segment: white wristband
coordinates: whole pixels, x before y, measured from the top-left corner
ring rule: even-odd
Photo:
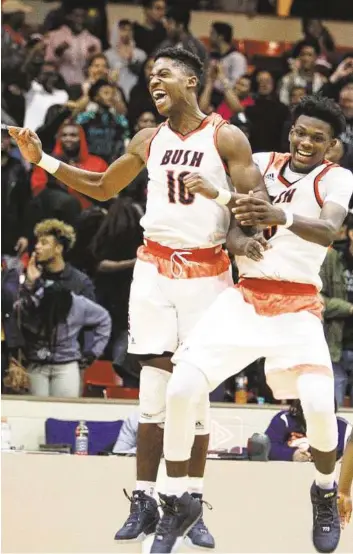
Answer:
[[[283,225],[284,228],[289,228],[292,226],[294,222],[294,218],[293,213],[288,210],[284,209],[283,210],[286,216],[286,221]]]
[[[38,164],[37,165],[45,170],[49,173],[51,174],[55,174],[57,170],[58,170],[60,165],[60,161],[53,157],[43,152],[42,157]]]
[[[230,191],[226,189],[221,188],[218,192],[218,196],[215,199],[216,202],[221,205],[227,205],[230,201],[232,197],[232,195]]]

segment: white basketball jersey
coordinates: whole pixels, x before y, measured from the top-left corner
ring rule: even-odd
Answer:
[[[226,123],[220,116],[213,114],[205,118],[197,130],[183,136],[172,130],[166,121],[157,130],[150,143],[147,167],[149,176],[146,213],[141,222],[146,238],[172,248],[204,248],[224,243],[229,228],[230,216],[228,208],[198,194],[190,194],[183,184],[183,177],[192,172],[197,172],[217,188],[229,188],[227,173],[216,147],[216,135],[219,128]]]
[[[319,219],[323,204],[329,201],[340,205],[348,211],[349,202],[353,192],[353,176],[349,171],[327,161],[307,174],[293,173],[289,168],[290,154],[260,153],[253,156],[254,161],[262,173],[268,192],[274,203],[282,204],[285,208],[295,214],[306,217]],[[237,257],[236,261],[242,277],[271,279],[312,284],[321,289],[322,284],[319,276],[319,272],[327,251],[326,247],[305,240],[282,226],[269,230],[268,237],[271,248],[265,252],[263,260],[255,262],[245,257]]]

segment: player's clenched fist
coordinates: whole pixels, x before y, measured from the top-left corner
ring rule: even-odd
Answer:
[[[34,132],[27,128],[23,128],[11,126],[9,126],[8,131],[10,135],[16,142],[18,146],[23,157],[29,162],[35,164],[39,163],[42,157],[42,145],[38,135]]]
[[[184,185],[190,193],[194,194],[198,193],[209,199],[214,199],[218,197],[219,192],[217,188],[208,181],[201,176],[200,174],[191,172],[183,178]]]

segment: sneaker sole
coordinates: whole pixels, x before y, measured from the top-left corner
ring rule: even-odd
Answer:
[[[177,538],[171,550],[171,554],[175,554],[184,541],[184,540],[186,536],[196,523],[198,522],[202,515],[202,510],[200,513],[194,521],[190,525],[185,531],[183,535],[178,537]]]
[[[143,542],[145,539],[153,535],[154,535],[154,530],[153,532],[146,534],[147,533],[142,533],[136,537],[135,538],[127,539],[120,539],[114,538],[115,542],[119,543],[120,544],[130,544]]]
[[[195,549],[207,551],[216,549],[215,548],[215,546],[210,546],[208,547],[194,544],[190,538],[191,537],[186,536],[185,535],[184,540],[185,545]]]

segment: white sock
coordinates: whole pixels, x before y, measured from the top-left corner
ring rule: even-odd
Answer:
[[[134,490],[141,490],[145,492],[148,495],[153,497],[156,483],[155,482],[145,481],[136,481],[136,489]]]
[[[201,477],[189,477],[188,480],[188,491],[191,495],[192,493],[196,494],[201,495],[203,494],[203,489],[204,479]]]
[[[166,481],[166,494],[169,495],[174,495],[178,497],[181,497],[188,489],[188,478],[187,476],[181,477],[171,477],[167,476]]]
[[[315,480],[317,486],[323,489],[331,489],[334,487],[335,479],[335,471],[330,474],[324,474],[320,472],[316,469]]]

